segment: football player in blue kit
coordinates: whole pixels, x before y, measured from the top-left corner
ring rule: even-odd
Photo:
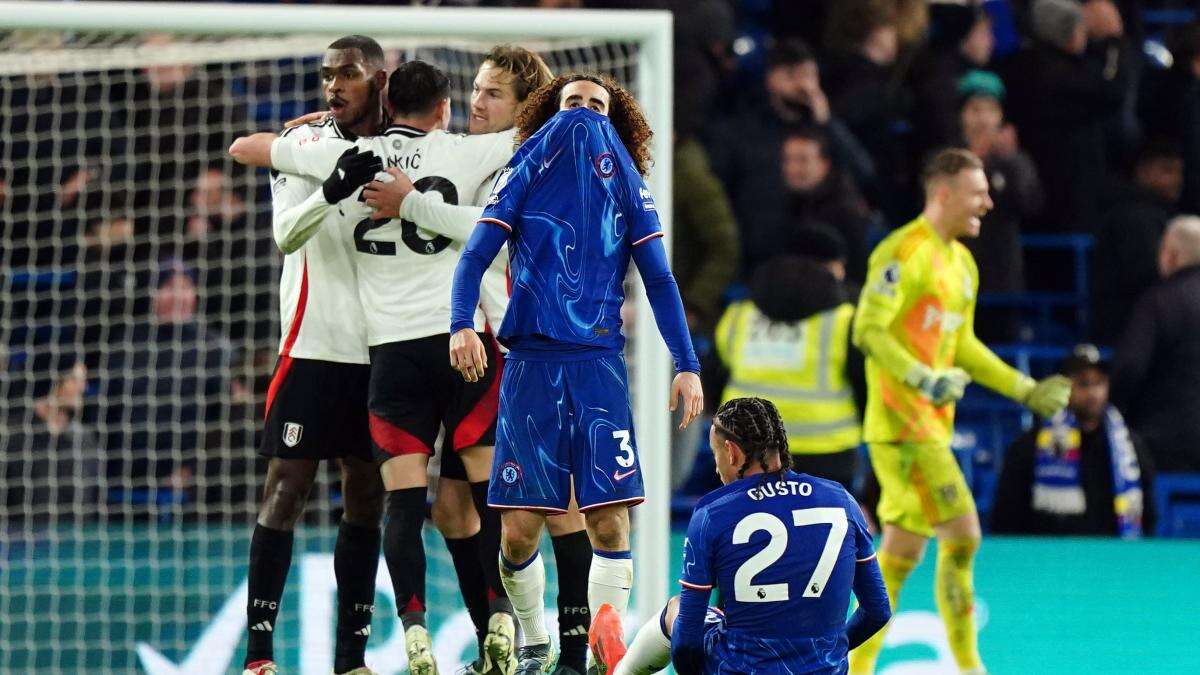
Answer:
[[[891,617],[890,605],[860,507],[839,483],[791,471],[786,430],[774,403],[760,398],[740,398],[727,401],[716,413],[709,438],[723,486],[702,498],[695,508],[687,533],[680,595],[640,629],[628,652],[614,669],[616,675],[636,675],[661,671],[671,660],[680,675],[699,673],[739,674],[846,673],[849,652],[883,627]],[[707,606],[714,585],[724,600],[723,611]],[[850,619],[846,619],[852,591],[860,604]]]
[[[488,505],[502,510],[501,576],[525,635],[517,674],[539,673],[550,661],[550,646],[543,619],[545,572],[537,551],[546,515],[566,512],[573,489],[594,547],[588,594],[594,624],[611,625],[628,603],[633,574],[629,543],[629,507],[644,500],[624,359],[620,312],[629,260],[637,264],[661,334],[673,356],[676,374],[671,393],[672,410],[682,397],[684,427],[702,411],[703,395],[679,291],[668,265],[655,203],[642,178],[649,166],[649,128],[634,98],[611,79],[592,75],[561,76],[531,96],[516,124],[523,143],[499,178],[457,267],[452,297],[451,364],[472,382],[487,368],[486,351],[471,324],[484,271],[507,242],[509,248],[512,296],[497,338],[510,350],[502,375],[499,418]],[[618,633],[611,637],[610,654],[624,649]]]

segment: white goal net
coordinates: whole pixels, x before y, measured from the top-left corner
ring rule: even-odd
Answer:
[[[244,649],[245,565],[264,463],[255,457],[265,392],[278,345],[277,296],[281,256],[271,240],[270,195],[265,174],[234,166],[224,152],[236,135],[279,128],[284,120],[321,108],[318,67],[325,45],[348,31],[377,36],[393,60],[422,59],[444,68],[454,84],[454,125],[461,130],[472,80],[483,55],[495,42],[518,42],[540,51],[557,73],[578,69],[608,72],[643,97],[647,80],[642,40],[609,36],[520,39],[518,14],[506,15],[508,38],[448,39],[376,34],[369,29],[266,35],[250,30],[204,34],[109,28],[6,29],[12,15],[0,19],[0,401],[0,673],[236,673]],[[296,535],[294,562],[276,632],[276,655],[284,672],[327,673],[332,662],[333,584],[330,558],[339,510],[336,474],[322,476]],[[450,668],[475,642],[440,535],[429,529],[429,606],[442,668]],[[379,605],[368,660],[381,673],[401,672],[404,662],[386,574],[381,564]],[[156,5],[138,4],[130,13],[155,13]],[[303,10],[279,5],[280,17]]]

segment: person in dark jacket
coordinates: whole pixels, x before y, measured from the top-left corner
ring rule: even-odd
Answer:
[[[1139,298],[1117,351],[1112,378],[1112,401],[1124,412],[1131,426],[1142,438],[1159,472],[1200,472],[1200,216],[1180,216],[1171,221],[1164,235],[1159,258],[1159,269],[1164,281]]]
[[[24,397],[10,399],[7,412],[0,420],[0,506],[0,531],[21,525],[44,525],[84,518],[95,513],[100,493],[96,476],[101,474],[102,460],[99,441],[83,413],[88,373],[86,366],[79,360],[49,377],[34,377],[31,394],[37,396],[27,405],[18,404]]]
[[[830,151],[836,162],[859,181],[874,179],[875,165],[869,154],[835,114],[821,85],[816,57],[806,44],[797,40],[785,40],[773,46],[769,52],[764,96],[744,101],[730,114],[716,121],[707,131],[707,145],[711,165],[728,192],[741,233],[743,248],[742,270],[748,273],[774,253],[772,234],[788,228],[789,198],[779,169],[786,129],[798,125],[817,125],[828,135]]]
[[[1177,145],[1167,141],[1150,141],[1140,152],[1135,166],[1133,183],[1117,185],[1112,191],[1113,197],[1099,223],[1093,253],[1091,307],[1091,337],[1100,344],[1112,344],[1125,329],[1137,297],[1157,282],[1159,277],[1157,261],[1160,241],[1167,222],[1176,214],[1183,183],[1184,164]]]
[[[993,532],[1016,534],[1118,536],[1134,538],[1152,530],[1148,513],[1153,475],[1151,465],[1136,438],[1128,431],[1119,412],[1109,402],[1108,365],[1093,344],[1077,345],[1061,370],[1073,380],[1069,407],[1051,420],[1043,420],[1015,441],[1006,454],[996,494],[992,525]]]
[[[1005,89],[999,77],[987,71],[971,70],[958,83],[962,145],[983,160],[994,208],[984,216],[979,236],[964,242],[974,255],[979,271],[980,293],[1019,293],[1026,287],[1020,236],[1025,222],[1042,210],[1043,198],[1039,176],[1031,158],[1019,148],[1014,128],[1005,122],[1003,104]],[[986,342],[1014,341],[1019,338],[1020,314],[1012,308],[983,305],[978,310],[976,324],[977,335]]]
[[[896,5],[876,2],[847,1],[837,3],[827,25],[826,46],[830,55],[823,62],[822,81],[828,93],[832,109],[876,161],[876,174],[873,180],[858,179],[872,203],[883,211],[889,222],[900,222],[917,206],[909,195],[916,168],[908,146],[912,93],[895,73],[900,50],[901,15]]]
[[[787,230],[769,237],[773,243],[771,250],[777,253],[781,244],[788,248],[796,232],[808,226],[826,226],[837,231],[845,242],[846,276],[856,284],[861,285],[865,277],[868,248],[868,233],[876,217],[851,177],[835,166],[829,149],[828,138],[818,127],[802,127],[790,131],[783,142],[781,170],[790,199],[790,216]]]
[[[1138,100],[1139,114],[1145,134],[1149,137],[1163,137],[1180,149],[1185,165],[1185,176],[1181,207],[1184,211],[1193,213],[1200,212],[1200,20],[1168,32],[1167,44],[1172,58],[1170,67],[1162,70],[1147,69],[1141,81],[1141,90]]]
[[[1072,0],[1034,0],[1030,14],[1034,39],[1009,62],[1005,77],[1009,93],[1009,112],[1039,170],[1046,193],[1046,206],[1037,222],[1044,231],[1090,231],[1099,213],[1096,196],[1103,191],[1109,166],[1106,138],[1106,124],[1120,113],[1125,97],[1128,73],[1126,47],[1120,36],[1119,15],[1116,34],[1090,39],[1081,4]]]
[[[737,273],[739,256],[738,245],[738,229],[726,191],[711,169],[704,147],[694,138],[679,137],[675,143],[673,169],[673,224],[675,228],[673,255],[673,268],[684,304],[690,330],[695,334],[710,335],[720,314],[723,294]]]
[[[956,142],[959,135],[959,82],[972,70],[987,67],[991,59],[994,43],[989,15],[979,6],[971,4],[930,3],[930,24],[928,42],[917,56],[908,76],[914,94],[913,127],[913,145],[917,156],[923,156]]]

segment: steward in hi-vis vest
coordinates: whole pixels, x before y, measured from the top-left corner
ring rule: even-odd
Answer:
[[[716,329],[716,348],[730,375],[721,402],[740,397],[761,397],[771,400],[779,409],[787,431],[789,448],[799,471],[838,481],[851,490],[857,466],[858,447],[862,439],[861,412],[864,391],[862,357],[850,341],[854,307],[840,280],[822,264],[804,257],[780,256],[763,265],[752,278],[751,298],[731,304]]]

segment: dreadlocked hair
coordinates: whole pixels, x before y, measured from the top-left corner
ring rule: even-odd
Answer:
[[[738,472],[739,478],[744,476],[746,471],[757,462],[765,474],[770,472],[768,461],[775,454],[780,460],[780,472],[792,468],[792,459],[788,449],[787,432],[778,409],[770,400],[754,397],[731,399],[720,406],[713,419],[718,432],[738,444],[747,457]]]
[[[653,134],[638,103],[631,93],[607,75],[574,73],[557,77],[531,94],[517,115],[516,123],[518,143],[522,143],[538,131],[552,117],[559,112],[560,100],[563,88],[573,82],[586,80],[604,88],[610,95],[608,118],[634,162],[639,175],[646,175],[652,163],[649,143]]]

